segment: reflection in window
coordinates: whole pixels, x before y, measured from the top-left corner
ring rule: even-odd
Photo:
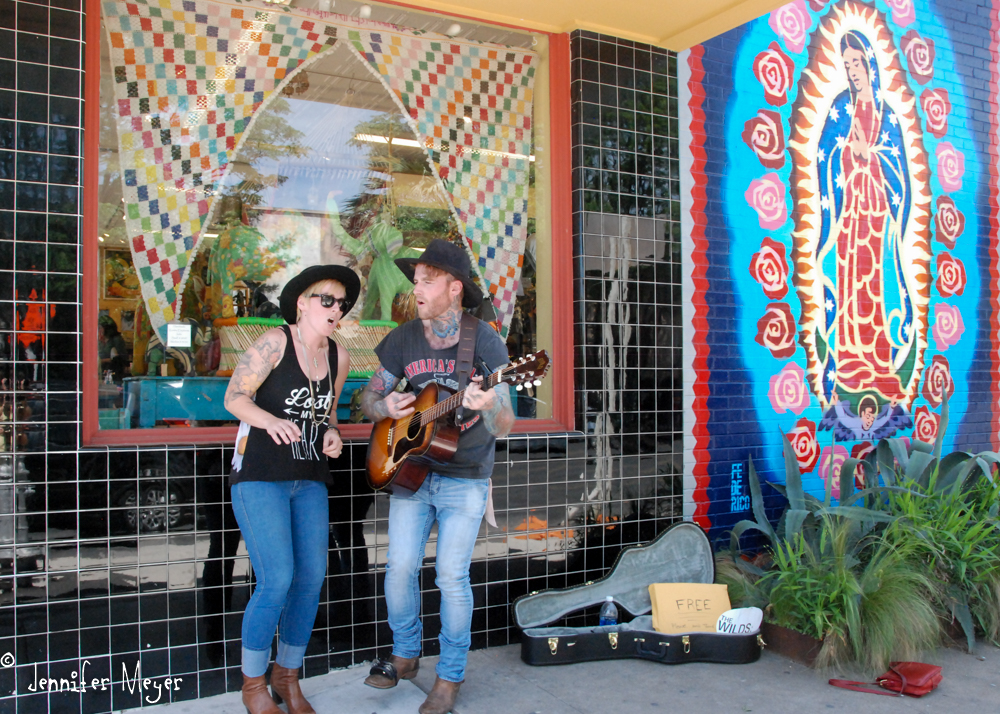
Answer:
[[[99,207],[100,282],[99,311],[100,425],[102,429],[235,425],[222,403],[229,375],[245,349],[264,331],[282,323],[276,301],[285,282],[309,265],[329,263],[348,265],[362,276],[363,293],[335,336],[351,353],[351,372],[338,406],[339,422],[362,421],[356,396],[378,363],[371,349],[394,326],[415,316],[410,284],[392,261],[397,258],[417,256],[434,237],[464,242],[446,196],[429,163],[427,155],[388,91],[347,45],[339,45],[295,74],[256,114],[217,197],[182,294],[179,312],[165,345],[150,324],[126,237],[112,81],[105,36],[102,32],[101,137]],[[520,292],[508,332],[508,345],[512,358],[536,350],[536,303],[535,218],[531,217]],[[516,410],[520,417],[536,417],[534,394],[520,392]]]

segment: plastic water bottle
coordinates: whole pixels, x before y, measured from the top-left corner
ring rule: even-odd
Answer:
[[[605,601],[601,608],[599,626],[616,625],[618,622],[618,611],[613,601],[613,596],[607,596]]]

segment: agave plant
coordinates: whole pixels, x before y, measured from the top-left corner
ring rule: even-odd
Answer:
[[[840,505],[832,505],[831,484],[828,479],[825,497],[822,501],[804,491],[797,461],[791,444],[786,436],[782,434],[786,474],[785,484],[771,483],[773,487],[787,499],[788,503],[775,528],[767,517],[759,480],[751,457],[748,466],[748,481],[751,494],[751,505],[755,520],[743,520],[734,525],[730,535],[730,553],[736,566],[757,577],[764,576],[764,570],[741,556],[740,537],[745,533],[756,530],[767,538],[770,552],[776,552],[779,547],[801,536],[814,546],[819,536],[821,520],[826,516],[848,520],[860,524],[866,533],[872,530],[876,524],[891,522],[896,516],[884,510],[856,505],[883,490],[875,484],[859,492],[853,492],[853,479],[842,479]],[[848,460],[841,469],[841,473],[851,473],[858,460]]]

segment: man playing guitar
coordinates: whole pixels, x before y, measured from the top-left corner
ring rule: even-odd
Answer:
[[[417,491],[394,490],[390,496],[389,535],[385,589],[389,624],[395,639],[391,658],[376,660],[365,683],[378,688],[391,688],[401,679],[412,679],[418,671],[421,642],[419,575],[431,526],[437,520],[436,583],[441,592],[440,656],[435,683],[419,714],[444,714],[451,711],[464,677],[470,639],[473,600],[469,574],[471,556],[487,504],[496,438],[508,435],[515,421],[508,385],[503,382],[484,392],[480,387],[484,374],[473,375],[462,399],[464,414],[456,453],[448,463],[436,464]],[[361,408],[372,422],[405,417],[413,413],[414,394],[393,391],[404,376],[416,392],[432,381],[455,391],[459,388],[457,363],[462,307],[479,307],[483,295],[471,278],[469,256],[461,247],[443,240],[433,240],[420,258],[395,260],[400,269],[413,279],[418,318],[393,330],[375,350],[381,363],[362,394]],[[476,330],[473,365],[485,365],[491,372],[509,362],[506,347],[496,331],[480,320]]]

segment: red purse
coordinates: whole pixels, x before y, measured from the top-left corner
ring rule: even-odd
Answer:
[[[917,697],[923,696],[934,690],[942,680],[941,667],[918,662],[892,662],[887,672],[876,679],[874,683],[861,682],[837,679],[830,679],[828,683],[834,686],[851,690],[890,696],[898,696],[907,695]],[[871,688],[872,684],[878,685],[884,689]]]

